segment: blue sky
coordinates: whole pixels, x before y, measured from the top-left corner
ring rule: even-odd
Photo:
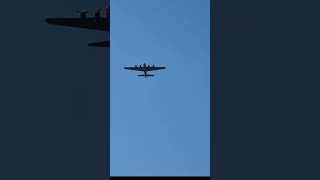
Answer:
[[[210,11],[209,0],[201,0],[197,1],[191,0],[117,0],[111,2],[111,113],[111,176],[133,176],[137,175],[144,176],[209,176],[210,163],[210,71],[210,52],[209,47],[210,31],[209,15]],[[137,76],[140,72],[124,70],[123,66],[135,66],[143,63],[152,64],[159,66],[167,66],[165,70],[150,72],[156,76],[150,78],[142,78]]]

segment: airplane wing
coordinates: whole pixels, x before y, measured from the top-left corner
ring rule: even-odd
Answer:
[[[143,67],[125,67],[125,69],[132,70],[140,71],[144,71]]]
[[[108,23],[108,19],[104,17],[102,17],[98,20],[97,20],[94,18],[89,18],[89,17],[85,19],[77,18],[48,18],[44,20],[49,24],[64,26],[74,27],[81,28],[98,30],[105,31],[110,31],[110,24]]]
[[[150,71],[157,70],[165,69],[165,67],[146,67],[146,71]]]
[[[101,42],[89,43],[88,46],[95,47],[110,47],[110,41],[103,41]]]

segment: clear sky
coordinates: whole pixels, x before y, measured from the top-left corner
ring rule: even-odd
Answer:
[[[191,0],[117,0],[111,2],[111,145],[111,176],[137,175],[170,176],[208,176],[210,165],[210,81],[210,56],[209,43],[210,33],[209,0],[201,0],[197,1]],[[142,72],[124,70],[124,66],[135,66],[144,63],[168,68],[164,70],[149,72],[155,76],[148,79],[136,76]]]

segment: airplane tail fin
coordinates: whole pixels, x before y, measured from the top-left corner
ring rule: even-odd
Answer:
[[[144,74],[139,75],[137,76],[144,77],[148,77],[153,76],[155,75],[149,74],[144,75],[146,74]]]

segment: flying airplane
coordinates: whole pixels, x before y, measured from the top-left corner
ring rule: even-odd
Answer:
[[[167,68],[165,67],[156,67],[153,65],[154,66],[146,65],[144,62],[144,64],[139,66],[135,65],[134,67],[124,67],[124,69],[133,70],[139,71],[143,71],[145,73],[137,76],[141,76],[146,78],[150,76],[155,76],[151,74],[147,74],[147,71],[159,70]]]
[[[107,5],[106,10],[105,17],[101,17],[100,12],[101,14],[101,8],[97,10],[94,14],[94,17],[87,17],[88,12],[90,11],[77,11],[81,17],[77,18],[46,18],[45,21],[49,24],[55,25],[72,27],[88,29],[110,32],[110,7],[108,6]],[[99,42],[89,43],[88,46],[99,47],[110,47],[110,41],[101,41],[103,42]]]

